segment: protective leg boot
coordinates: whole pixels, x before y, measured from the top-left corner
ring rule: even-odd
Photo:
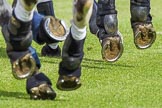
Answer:
[[[55,18],[54,5],[52,0],[42,1],[44,0],[42,0],[38,2],[37,7],[38,13],[39,13],[45,16],[54,16]]]
[[[38,100],[40,99],[45,100],[49,100],[47,99],[51,100],[54,100],[56,98],[56,94],[54,90],[53,90],[51,86],[52,86],[52,84],[50,80],[45,74],[41,73],[37,73],[31,77],[27,79],[26,89],[28,94],[29,94],[31,99]]]
[[[52,0],[48,0],[48,1],[39,2],[37,5],[38,14],[39,13],[42,15],[47,16],[51,16],[46,20],[44,20],[44,25],[47,25],[44,27],[48,29],[46,30],[48,33],[49,35],[51,31],[51,35],[56,36],[56,41],[58,37],[58,40],[63,41],[59,39],[60,38],[64,38],[63,40],[64,40],[66,39],[63,37],[67,36],[68,32],[67,34],[67,29],[66,25],[64,21],[57,18],[55,16],[53,4],[53,1]]]
[[[95,0],[93,4],[93,9],[91,17],[89,21],[89,28],[91,33],[95,35],[97,35],[97,34],[99,30],[99,29],[96,23],[97,11],[97,4]]]
[[[51,0],[47,1],[42,1],[37,4],[37,8],[38,12],[39,13],[45,16],[49,16],[54,17],[52,18],[56,20],[54,21],[52,21],[51,25],[49,25],[50,27],[48,28],[52,28],[49,30],[52,30],[53,34],[54,34],[59,37],[61,38],[61,36],[65,36],[66,37],[65,35],[67,35],[67,28],[64,21],[62,20],[57,19],[55,16],[53,4],[53,1]],[[41,53],[42,57],[43,56],[58,57],[61,56],[61,50],[59,46],[55,49],[53,49],[48,46],[50,44],[47,44],[43,46]],[[56,42],[58,45],[59,40],[58,42]],[[56,43],[51,43],[54,44]],[[52,27],[53,25],[53,29]]]
[[[117,14],[108,14],[107,16],[106,14],[102,20],[103,20],[103,24],[104,25],[100,26],[98,34],[99,39],[101,43],[102,48],[101,52],[103,59],[109,62],[113,62],[119,59],[121,56],[123,52],[123,42],[121,33],[118,30],[118,25]],[[102,27],[103,26],[105,27]]]
[[[12,11],[11,7],[7,2],[6,0],[1,0],[0,3],[0,25],[2,26],[6,24],[8,24],[9,20],[9,19],[11,16]]]
[[[28,48],[31,44],[32,38],[32,34],[30,30],[30,22],[23,22],[16,19],[14,14],[14,12],[12,17],[9,17],[9,21],[6,21],[9,23],[5,23],[2,27],[2,33],[6,43],[7,49],[6,47],[7,53],[7,54],[11,62],[12,67],[12,71],[13,75],[16,79],[23,79],[29,77],[33,74],[36,67],[35,61],[30,52],[28,49]],[[23,28],[22,26],[23,24]]]
[[[66,90],[68,91],[78,89],[81,85],[80,81],[81,71],[81,63],[84,55],[83,48],[86,35],[86,25],[89,21],[92,11],[93,4],[93,0],[74,0],[73,11],[73,18],[72,23],[71,30],[69,34],[64,43],[63,49],[62,52],[62,60],[59,66],[59,77],[57,83],[57,88],[61,90]]]
[[[132,1],[131,4],[131,23],[133,31],[134,37],[134,42],[137,48],[141,49],[145,49],[151,47],[151,46],[154,42],[156,38],[156,33],[153,27],[152,21],[151,23],[152,18],[150,14],[150,1],[146,0],[143,1]],[[140,6],[138,2],[140,2],[144,4]]]
[[[12,68],[12,72],[13,76],[17,79],[24,79],[31,76],[34,72],[36,67],[36,63],[34,58],[33,58],[31,53],[28,49],[24,50],[20,51],[22,50],[13,50],[16,48],[12,49],[13,47],[12,43],[11,43],[8,41],[6,41],[7,45],[7,54],[10,60]],[[9,39],[9,35],[8,26],[6,25],[4,25],[2,29],[3,37],[4,35],[5,40],[8,40]],[[31,40],[33,39],[28,39]],[[14,38],[13,39],[14,41]],[[16,41],[16,38],[15,39]]]
[[[67,32],[68,34],[67,29],[65,23],[60,21],[60,20],[53,18],[55,17],[50,17],[50,21],[49,22],[47,18],[44,22],[43,22],[45,26],[44,25],[45,29],[41,28],[43,29],[39,32],[39,36],[38,37],[40,41],[41,39],[41,41],[46,43],[46,45],[44,45],[41,51],[41,55],[44,56],[56,57],[60,57],[61,55],[61,50],[59,46],[55,49],[50,48],[50,46],[48,45],[52,44],[56,44],[54,43],[58,44],[58,42],[61,42],[65,40],[67,36]],[[42,32],[43,30],[47,32],[44,33]]]
[[[81,66],[80,66],[83,56],[83,46],[85,38],[84,40],[74,40],[71,35],[71,32],[70,34],[65,41],[63,49],[62,58],[62,60],[59,66],[59,77],[56,85],[59,90],[68,91],[74,90],[78,89],[81,85],[80,79],[81,73]]]
[[[49,45],[46,44],[45,47],[44,45],[41,51],[41,55],[43,56],[56,57],[61,57],[61,48],[59,46],[55,49],[50,48]]]

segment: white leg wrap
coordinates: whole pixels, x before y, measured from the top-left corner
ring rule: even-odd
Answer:
[[[79,28],[75,25],[73,21],[71,21],[71,26],[72,24],[71,29],[72,37],[76,40],[83,40],[86,36],[86,26],[83,28]]]
[[[26,9],[25,8],[25,4],[24,6],[21,0],[18,0],[15,8],[15,14],[18,19],[25,22],[32,20],[33,16],[34,6],[33,9],[30,10],[30,11]]]

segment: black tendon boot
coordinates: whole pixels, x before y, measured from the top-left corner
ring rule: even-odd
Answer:
[[[43,100],[48,99],[52,100],[55,99],[56,95],[55,91],[53,90],[51,86],[52,86],[52,84],[50,80],[47,76],[44,75],[46,74],[40,73],[36,73],[36,74],[29,78],[27,80],[26,88],[27,92],[30,96],[30,98],[36,100],[41,99]]]
[[[78,89],[81,85],[80,79],[81,73],[81,62],[84,54],[83,53],[83,47],[85,39],[81,40],[74,40],[70,33],[66,40],[65,41],[63,49],[62,58],[62,60],[59,66],[59,77],[57,83],[57,87],[59,90],[63,90],[68,91]]]
[[[47,32],[47,34],[51,34],[49,33],[51,32],[52,34],[55,38],[54,37],[55,41],[55,42],[53,41],[53,43],[56,43],[60,42],[65,40],[65,38],[67,35],[67,30],[66,30],[67,28],[65,22],[56,18],[55,16],[53,4],[53,1],[52,0],[50,1],[39,3],[38,2],[37,8],[38,12],[43,15],[47,16],[51,16],[49,23],[45,24],[48,25],[48,29],[51,31],[49,32]],[[52,42],[48,43],[50,42],[44,42],[46,43],[43,47],[41,53],[42,56],[58,57],[62,56],[61,55],[61,50],[59,46],[55,49],[50,48],[49,45],[50,43],[51,45]],[[48,35],[44,35],[44,37],[46,36]]]

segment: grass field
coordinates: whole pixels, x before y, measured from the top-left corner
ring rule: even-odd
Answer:
[[[1,75],[0,88],[0,108],[161,108],[162,106],[162,33],[161,35],[162,27],[162,9],[160,5],[161,0],[152,0],[151,3],[152,8],[151,13],[153,17],[153,23],[155,28],[157,32],[157,38],[155,42],[151,48],[143,50],[136,49],[136,48],[133,42],[132,30],[131,29],[130,23],[129,0],[116,0],[116,6],[118,10],[119,29],[122,34],[124,39],[124,51],[122,56],[117,62],[113,63],[108,63],[102,60],[100,52],[101,48],[98,39],[93,35],[88,30],[87,37],[84,48],[85,54],[82,64],[82,87],[75,91],[66,92],[60,91],[55,86],[58,76],[58,65],[61,59],[57,58],[41,57],[40,53],[42,46],[39,45],[33,42],[33,46],[37,49],[42,65],[41,71],[48,75],[52,81],[53,87],[57,93],[56,100],[52,101],[46,100],[47,101],[37,100],[39,101],[30,100],[28,95],[26,94],[25,85],[25,80],[18,80],[14,79],[11,73],[11,69],[10,64],[5,51],[5,44],[1,32],[0,35],[0,71]],[[70,25],[69,21],[72,17],[72,0],[63,0],[63,4],[61,0],[54,0],[54,3],[56,14],[59,18],[63,19]],[[59,44],[62,46],[63,42]]]

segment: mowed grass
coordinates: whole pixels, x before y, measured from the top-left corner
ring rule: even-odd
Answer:
[[[1,33],[0,42],[0,71],[1,75],[0,88],[0,108],[161,108],[162,106],[162,36],[161,32],[162,30],[162,14],[160,6],[161,0],[155,0],[150,2],[152,7],[151,13],[153,17],[153,23],[155,28],[157,32],[157,38],[155,42],[151,48],[143,50],[136,49],[136,48],[133,42],[133,37],[130,23],[129,0],[116,0],[116,7],[118,11],[119,31],[123,34],[124,44],[124,51],[122,57],[116,62],[110,63],[103,61],[100,52],[101,48],[98,39],[88,31],[86,40],[84,48],[85,55],[82,64],[82,75],[81,79],[82,83],[82,87],[78,90],[66,92],[67,91],[59,91],[55,86],[58,76],[58,65],[61,60],[60,58],[41,57],[40,52],[42,47],[34,42],[33,42],[32,46],[36,48],[42,64],[40,71],[45,73],[52,81],[53,87],[57,93],[56,99],[52,101],[48,100],[39,100],[35,101],[29,99],[29,95],[27,95],[25,88],[26,84],[25,80],[17,80],[12,76],[10,63],[5,51],[5,43],[3,39]],[[72,0],[66,0],[62,1],[58,0],[54,0],[55,12],[57,17],[65,20],[69,26],[70,24],[70,20],[72,17]],[[64,45],[60,42],[60,46]]]

